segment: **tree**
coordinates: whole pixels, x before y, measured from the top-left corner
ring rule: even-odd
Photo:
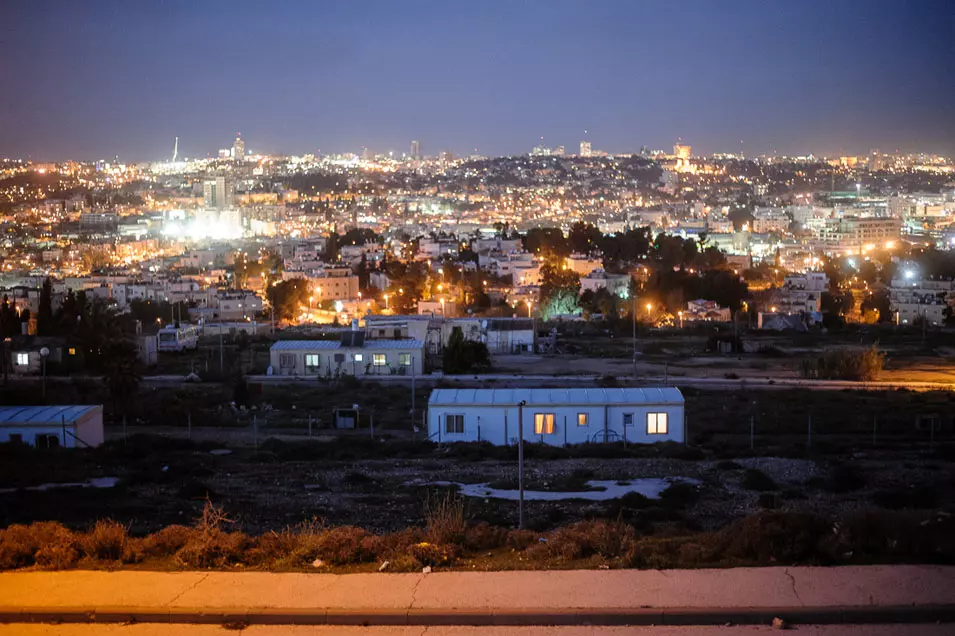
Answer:
[[[105,365],[107,386],[113,403],[114,410],[120,410],[125,416],[132,398],[137,392],[141,379],[136,370],[137,357],[137,344],[130,338],[117,338],[108,342],[104,349],[103,354]]]
[[[279,281],[268,287],[267,296],[275,314],[276,319],[280,321],[293,321],[301,312],[303,308],[308,307],[310,291],[308,281],[304,279],[297,278],[284,281]]]
[[[872,311],[878,312],[878,322],[891,322],[892,318],[891,302],[889,294],[885,291],[880,290],[868,294],[863,300],[860,308],[863,314]]]
[[[600,242],[600,248],[604,255],[605,269],[617,269],[646,258],[651,244],[649,227],[642,228],[631,229],[621,234],[603,236]]]
[[[598,248],[603,236],[595,226],[578,221],[573,224],[570,229],[568,238],[572,251],[575,253],[587,254]]]
[[[37,335],[42,336],[49,336],[54,335],[55,328],[52,304],[52,281],[48,276],[44,281],[41,288],[37,318]]]
[[[10,303],[8,295],[4,295],[0,307],[0,339],[5,339],[20,334],[20,321],[14,306]]]
[[[531,228],[525,235],[523,241],[524,249],[533,254],[538,254],[550,260],[561,260],[570,254],[571,246],[559,228]]]
[[[579,276],[576,272],[549,265],[541,267],[540,308],[542,316],[546,319],[559,315],[574,314],[579,308],[580,281]]]
[[[453,329],[443,355],[443,372],[451,374],[468,373],[473,371],[486,369],[490,367],[490,355],[486,343],[480,342],[465,340],[461,328],[456,326]]]

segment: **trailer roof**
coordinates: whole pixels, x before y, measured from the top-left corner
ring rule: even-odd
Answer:
[[[0,425],[8,424],[50,424],[73,423],[92,411],[103,408],[101,405],[58,405],[54,406],[12,406],[0,407]]]
[[[436,389],[431,392],[428,405],[493,406],[500,405],[514,406],[525,400],[527,405],[628,405],[651,404],[684,404],[684,399],[681,392],[676,387],[649,387],[645,388],[552,388],[530,389],[525,388],[505,389]]]

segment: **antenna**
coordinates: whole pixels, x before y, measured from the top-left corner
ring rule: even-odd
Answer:
[[[174,148],[173,156],[172,158],[172,162],[176,162],[177,161],[178,153],[178,137],[179,136],[175,137]]]

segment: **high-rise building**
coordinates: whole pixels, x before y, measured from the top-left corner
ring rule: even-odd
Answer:
[[[241,138],[239,133],[237,133],[233,144],[232,151],[233,158],[237,160],[242,160],[245,155],[245,146],[244,142]]]
[[[207,179],[203,182],[203,195],[205,207],[219,209],[231,208],[234,203],[235,187],[231,180],[224,176],[217,176],[213,178]]]
[[[420,147],[420,142],[417,140],[412,140],[411,142],[410,155],[412,159],[417,159],[421,158]]]
[[[677,143],[673,147],[673,154],[676,158],[681,159],[690,159],[692,155],[692,147],[689,145],[685,145]]]
[[[587,141],[580,141],[580,150],[579,154],[583,157],[590,157],[592,154],[592,149],[591,142]]]

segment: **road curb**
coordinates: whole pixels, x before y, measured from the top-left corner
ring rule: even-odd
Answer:
[[[224,608],[104,607],[0,607],[0,623],[160,623],[207,624],[414,626],[546,626],[557,625],[580,626],[665,625],[769,625],[776,616],[792,624],[844,624],[955,623],[955,604],[940,605],[813,607],[697,608],[616,608],[554,609],[547,608],[393,609]]]

